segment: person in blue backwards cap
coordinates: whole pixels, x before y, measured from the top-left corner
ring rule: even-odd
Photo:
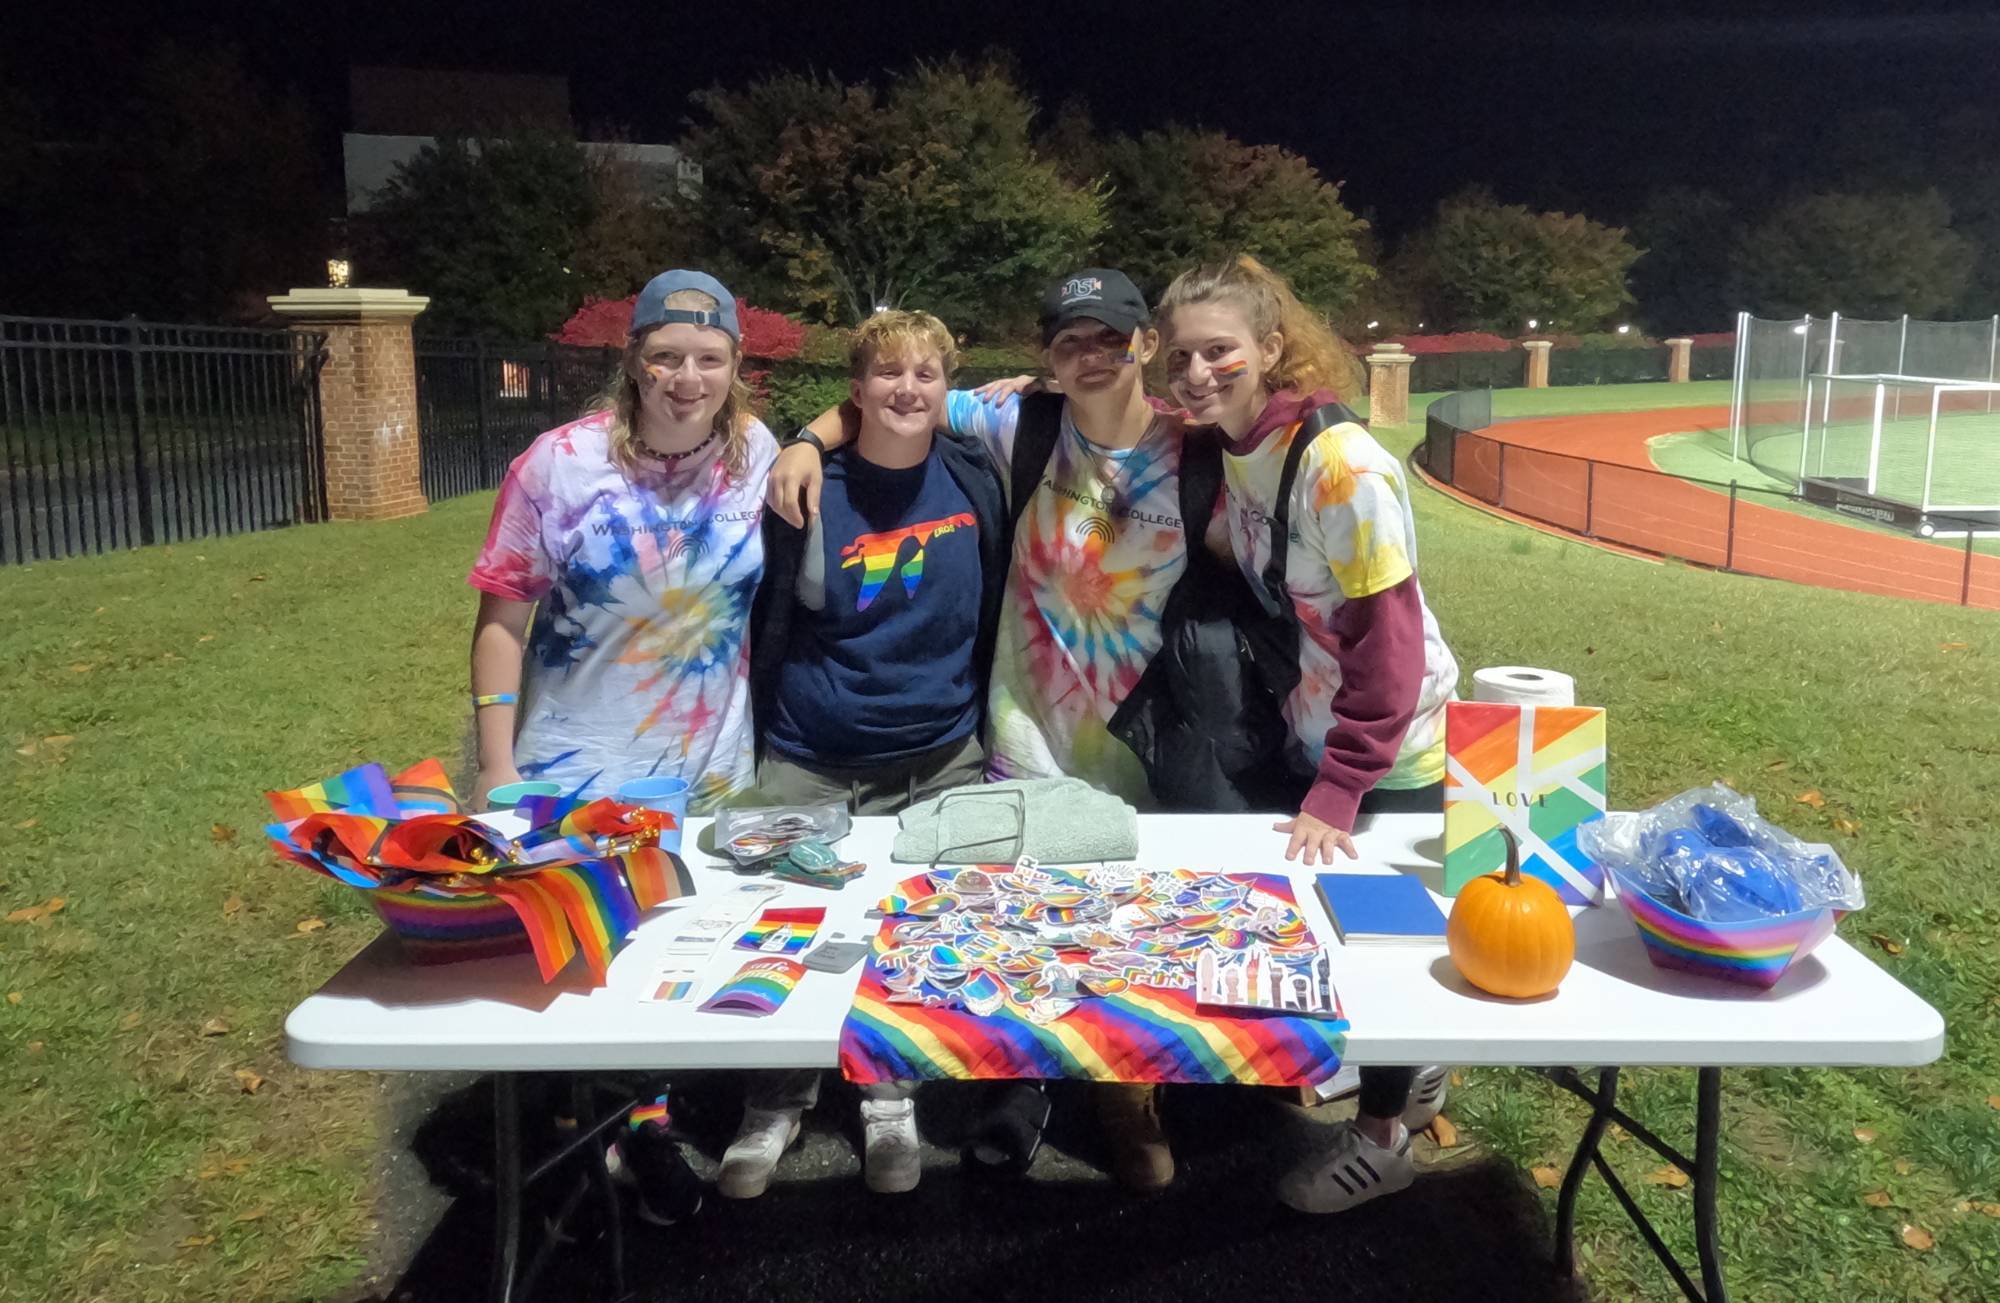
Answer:
[[[568,796],[609,797],[628,779],[677,776],[689,783],[691,810],[705,813],[750,787],[754,778],[748,635],[751,605],[765,565],[759,518],[776,441],[750,410],[750,394],[740,375],[741,339],[736,300],[717,279],[699,271],[672,270],[655,277],[638,295],[617,377],[591,412],[543,434],[513,462],[500,489],[486,542],[467,581],[481,593],[472,647],[472,683],[478,734],[478,801],[494,787],[522,779],[555,780]]]

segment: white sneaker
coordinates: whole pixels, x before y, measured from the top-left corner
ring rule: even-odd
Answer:
[[[1450,1072],[1448,1068],[1434,1065],[1417,1069],[1408,1101],[1399,1118],[1411,1132],[1423,1130],[1441,1111],[1446,1096]],[[1313,1088],[1319,1102],[1327,1102],[1356,1094],[1360,1087],[1360,1068],[1344,1064],[1335,1076]]]
[[[801,1127],[801,1110],[774,1110],[746,1107],[743,1120],[735,1137],[725,1152],[718,1177],[717,1187],[720,1194],[731,1199],[757,1198],[765,1191],[782,1155],[799,1136]]]
[[[917,1187],[921,1172],[921,1158],[912,1099],[890,1100],[864,1099],[860,1105],[864,1127],[864,1177],[867,1188],[878,1193],[905,1193]]]
[[[1415,1180],[1408,1131],[1402,1132],[1394,1149],[1383,1149],[1347,1122],[1339,1125],[1333,1148],[1323,1156],[1303,1161],[1279,1181],[1277,1192],[1282,1203],[1299,1212],[1319,1214],[1342,1212],[1380,1196],[1404,1190]]]
[[[1407,1104],[1400,1116],[1403,1125],[1412,1133],[1427,1127],[1440,1113],[1447,1094],[1450,1073],[1448,1068],[1434,1065],[1419,1069],[1415,1075]]]

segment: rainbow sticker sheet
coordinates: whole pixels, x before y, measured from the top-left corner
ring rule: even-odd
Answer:
[[[1504,867],[1503,825],[1514,833],[1519,845],[1521,871],[1547,881],[1568,904],[1597,904],[1604,898],[1604,873],[1577,844],[1578,827],[1603,816],[1606,803],[1606,738],[1604,710],[1596,707],[1540,707],[1452,701],[1445,706],[1447,773],[1445,820],[1444,894],[1454,896],[1472,879]]]
[[[777,1010],[796,986],[806,971],[801,963],[781,957],[765,957],[749,961],[705,1002],[699,1006],[700,1011],[754,1017],[767,1016]]]
[[[1298,1085],[1324,1081],[1337,1072],[1347,1024],[1329,990],[1319,1016],[1279,1012],[1249,1015],[1197,1007],[1195,985],[1202,958],[1256,954],[1280,989],[1291,989],[1291,973],[1316,988],[1323,972],[1321,951],[1282,876],[1141,871],[1131,864],[1058,871],[1025,864],[936,870],[908,880],[879,906],[885,919],[841,1034],[841,1066],[848,1080],[1075,1078],[1109,1081]]]
[[[511,840],[464,812],[439,762],[432,758],[393,776],[373,763],[301,788],[265,793],[275,819],[265,832],[281,857],[364,892],[415,963],[452,962],[530,949],[546,982],[581,952],[597,983],[646,908],[694,894],[684,862],[657,845],[661,831],[675,827],[673,815],[603,800],[586,803],[542,797],[521,807],[534,827]]]
[[[810,943],[824,919],[824,907],[767,908],[734,944],[737,949],[790,956],[803,952]]]

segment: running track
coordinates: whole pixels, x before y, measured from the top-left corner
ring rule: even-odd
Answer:
[[[1582,462],[1508,452],[1503,484],[1478,485],[1493,474],[1495,457],[1466,456],[1478,446],[1460,440],[1456,481],[1473,495],[1566,532],[1719,567],[1815,586],[1960,605],[1965,562],[1963,549],[1889,535],[1759,504],[1747,493],[1737,503],[1733,553],[1728,550],[1728,495],[1656,472],[1646,445],[1659,435],[1728,426],[1728,407],[1715,406],[1508,420],[1479,432],[1479,436],[1522,449],[1556,452],[1600,463],[1594,470]],[[1974,553],[1968,604],[2000,610],[2000,557]]]

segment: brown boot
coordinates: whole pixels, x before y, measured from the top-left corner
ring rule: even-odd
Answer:
[[[1158,1086],[1138,1084],[1107,1084],[1097,1087],[1094,1093],[1098,1117],[1110,1151],[1112,1175],[1128,1190],[1143,1193],[1157,1191],[1168,1185],[1174,1177],[1174,1161],[1158,1119]]]

